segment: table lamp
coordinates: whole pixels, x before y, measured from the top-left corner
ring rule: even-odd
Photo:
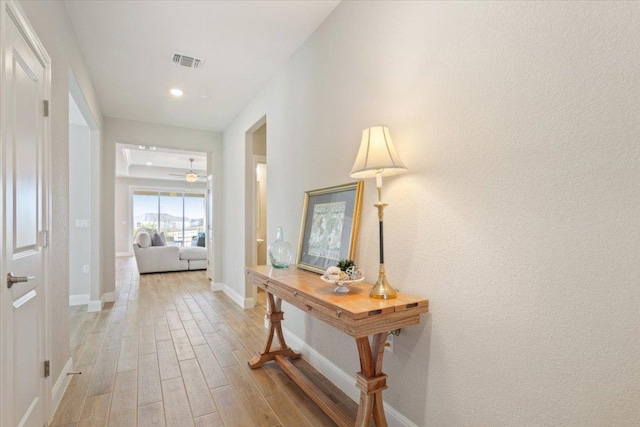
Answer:
[[[378,201],[374,206],[378,209],[379,227],[379,245],[380,263],[378,280],[369,292],[369,296],[373,298],[388,299],[397,297],[397,292],[388,282],[385,275],[384,258],[383,221],[384,209],[387,205],[381,201],[382,177],[396,175],[407,171],[392,142],[388,128],[384,126],[375,126],[363,130],[361,144],[355,162],[349,176],[356,179],[376,178]]]

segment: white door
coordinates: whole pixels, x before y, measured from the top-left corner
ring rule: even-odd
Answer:
[[[5,426],[27,426],[42,427],[45,423],[45,331],[44,327],[45,305],[44,233],[46,222],[46,194],[44,186],[45,148],[44,101],[47,68],[23,33],[25,28],[8,8],[3,9],[3,50],[4,68],[2,76],[3,97],[2,110],[2,159],[4,216],[3,221],[3,277],[0,283],[2,287],[2,359],[3,395],[2,416]],[[19,278],[14,284],[9,280],[10,272]]]

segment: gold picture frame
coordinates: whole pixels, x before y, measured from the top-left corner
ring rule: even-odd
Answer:
[[[336,265],[340,259],[354,259],[358,232],[362,200],[363,184],[361,180],[360,182],[309,191],[305,192],[299,242],[296,261],[297,267],[303,269],[318,273],[322,273],[330,266]]]

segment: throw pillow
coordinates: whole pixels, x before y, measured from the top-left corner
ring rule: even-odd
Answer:
[[[147,248],[152,245],[150,244],[152,243],[151,238],[149,234],[145,232],[140,232],[136,237],[136,243],[142,248]]]
[[[163,235],[154,231],[152,237],[151,236],[152,242],[152,246],[166,246],[166,242]]]

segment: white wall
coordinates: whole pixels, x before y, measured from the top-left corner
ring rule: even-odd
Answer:
[[[384,181],[387,274],[391,283],[403,291],[429,298],[432,308],[420,325],[403,329],[385,363],[390,379],[384,399],[417,425],[636,425],[640,416],[640,294],[637,281],[640,276],[640,168],[639,121],[640,7],[639,3],[587,2],[343,2],[275,77],[224,132],[224,282],[238,293],[244,293],[244,198],[236,196],[245,190],[245,132],[266,113],[268,124],[269,240],[273,240],[276,226],[283,224],[288,241],[297,241],[304,191],[348,182],[363,127],[386,123],[410,173]],[[356,350],[352,340],[289,306],[284,325],[345,371],[356,372]],[[366,182],[357,258],[370,280],[376,279],[377,237],[374,184]]]
[[[50,1],[19,1],[35,31],[52,60],[52,87],[50,105],[52,169],[51,191],[53,196],[51,202],[52,222],[51,226],[50,263],[50,286],[49,304],[51,311],[52,332],[51,377],[57,379],[70,356],[69,349],[68,307],[69,289],[69,132],[68,108],[69,88],[69,70],[73,71],[93,115],[98,122],[98,127],[102,129],[102,116],[88,71],[75,39],[75,35],[63,3]],[[95,141],[99,146],[101,141]]]
[[[131,207],[130,192],[130,188],[147,188],[191,191],[201,193],[206,193],[206,182],[189,183],[184,181],[132,178],[116,178],[115,183],[115,252],[119,255],[133,255],[132,247],[133,235],[132,214]]]
[[[115,165],[116,143],[135,144],[195,151],[208,152],[213,158],[213,162],[219,166],[211,171],[215,182],[220,182],[223,168],[218,159],[222,158],[221,135],[216,132],[197,130],[139,122],[107,117],[105,118],[102,175],[104,185],[102,195],[104,209],[101,220],[103,236],[103,244],[102,248],[104,267],[102,271],[102,281],[105,292],[113,292],[115,288],[115,262],[116,246],[114,230],[116,226],[115,213]],[[221,239],[214,236],[213,258],[215,263],[221,263]],[[214,194],[214,214],[220,217],[219,211],[221,207],[216,198],[220,194]],[[221,281],[216,276],[215,281]],[[214,270],[219,272],[221,267]]]
[[[69,296],[79,302],[82,296],[86,297],[87,304],[91,293],[91,280],[90,272],[85,273],[83,267],[91,265],[91,244],[92,238],[90,226],[92,198],[91,178],[91,151],[90,130],[88,126],[70,125],[69,130],[69,235]],[[82,224],[77,224],[76,220],[88,221],[87,226],[82,228]]]
[[[253,150],[253,155],[259,155],[266,156],[267,152],[266,151],[266,147],[267,143],[266,138],[267,125],[265,124],[261,126],[254,132],[252,136]]]

